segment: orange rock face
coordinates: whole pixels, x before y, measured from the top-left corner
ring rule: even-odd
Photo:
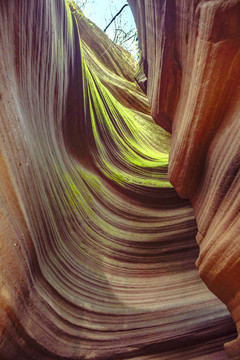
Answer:
[[[134,79],[134,74],[119,50],[95,25],[88,21],[74,4],[61,0],[26,0],[10,1],[0,0],[0,249],[0,360],[96,359],[101,360],[125,359],[192,360],[227,360],[222,344],[236,338],[235,328],[226,306],[201,282],[194,264],[196,260],[201,276],[208,286],[228,307],[238,327],[239,321],[238,296],[239,180],[239,104],[239,4],[235,1],[150,1],[129,1],[136,18],[143,55],[143,66],[147,80],[147,90],[153,118],[147,98]],[[191,200],[198,225],[189,201],[180,199],[168,180],[168,156],[171,141],[170,178],[180,196]],[[225,346],[232,358],[239,356],[238,340]],[[160,125],[167,130],[172,129],[172,138]],[[195,238],[197,232],[200,253]]]
[[[154,1],[150,8],[145,1],[138,1],[136,5],[130,0],[139,28],[144,60],[148,67],[147,93],[150,99],[153,117],[157,123],[169,130],[172,128],[172,139],[169,170],[170,180],[181,197],[190,199],[195,213],[198,229],[197,241],[200,247],[200,254],[196,264],[202,278],[208,286],[228,307],[239,330],[240,309],[239,305],[240,275],[240,199],[239,195],[240,185],[240,122],[239,118],[240,102],[239,82],[240,78],[240,1],[182,1],[176,2]],[[235,342],[225,345],[230,357],[240,357],[240,343],[238,338]],[[156,34],[156,44],[150,41],[153,33]],[[158,74],[156,79],[152,74]]]

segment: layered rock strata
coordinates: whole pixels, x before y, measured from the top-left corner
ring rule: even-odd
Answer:
[[[151,5],[141,0],[135,2],[130,0],[139,31],[147,84],[147,91],[152,107],[152,113],[156,122],[172,133],[169,174],[171,182],[181,197],[190,199],[195,213],[198,229],[197,240],[200,247],[200,254],[196,264],[202,278],[208,286],[228,307],[239,330],[240,309],[239,304],[240,274],[239,247],[240,221],[239,211],[240,207],[240,174],[240,122],[239,118],[240,100],[239,82],[240,78],[240,5],[239,1],[159,1],[151,1]],[[240,344],[239,339],[225,346],[231,358],[240,357]]]
[[[1,0],[0,5],[0,121],[1,149],[0,196],[1,201],[0,252],[1,285],[0,290],[0,358],[4,360],[51,359],[219,359],[227,359],[221,344],[234,338],[234,326],[225,306],[210,292],[198,276],[194,263],[198,255],[198,247],[195,241],[197,229],[192,209],[188,201],[179,199],[168,179],[168,156],[170,145],[170,135],[156,124],[150,116],[150,109],[146,96],[134,80],[134,74],[114,44],[71,3],[58,0],[27,0],[9,1]],[[175,114],[181,94],[179,86],[177,92],[170,96],[177,105],[165,104],[169,119]],[[172,162],[176,140],[173,133]],[[150,60],[145,56],[145,67]],[[175,80],[180,84],[179,73]],[[158,44],[156,36],[152,43]],[[142,11],[140,1],[137,8]]]

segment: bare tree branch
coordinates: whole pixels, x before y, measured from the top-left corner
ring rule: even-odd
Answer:
[[[107,26],[105,27],[104,31],[105,33],[107,29],[112,23],[116,18],[116,17],[120,15],[120,14],[123,10],[125,7],[130,6],[127,4],[125,4],[120,10],[113,18]]]

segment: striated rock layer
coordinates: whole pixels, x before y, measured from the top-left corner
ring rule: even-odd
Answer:
[[[152,113],[156,122],[168,130],[172,130],[172,140],[169,173],[171,182],[181,197],[190,199],[195,213],[198,229],[197,240],[200,247],[200,254],[196,263],[201,276],[210,289],[227,305],[236,324],[238,332],[240,331],[240,245],[240,194],[240,115],[240,2],[235,0],[217,1],[190,0],[174,1],[151,1],[151,5],[147,2],[130,0],[139,30],[143,59],[147,79],[147,91],[152,107]],[[225,345],[230,357],[240,358],[240,342],[239,337],[235,342]],[[156,37],[152,41],[154,33]]]
[[[187,200],[180,199],[168,180],[168,156],[171,136],[151,119],[147,98],[135,81],[133,72],[116,46],[72,4],[59,0],[26,0],[10,1],[0,0],[0,133],[1,139],[0,206],[0,268],[1,272],[0,301],[0,360],[101,359],[160,359],[223,360],[227,358],[222,344],[236,337],[235,329],[225,305],[216,298],[199,278],[194,265],[198,255],[198,247],[195,240],[197,229],[192,208]],[[197,217],[201,247],[199,264],[200,272],[209,287],[230,307],[228,299],[237,302],[231,294],[237,293],[237,254],[233,237],[236,232],[237,186],[237,148],[237,41],[238,18],[237,5],[219,7],[218,0],[199,7],[180,0],[177,8],[172,1],[144,2],[130,2],[137,19],[143,52],[143,69],[148,68],[147,92],[151,103],[154,119],[168,130],[173,120],[173,135],[170,166],[171,179],[180,195],[190,198]],[[206,6],[220,12],[222,23],[226,20],[225,11],[229,12],[229,23],[226,27],[232,34],[229,44],[223,39],[220,54],[214,47],[217,42],[202,38],[200,20],[210,29],[215,17],[204,10]],[[235,254],[231,276],[225,270],[229,251]],[[202,84],[197,67],[210,76]],[[221,81],[210,67],[215,67],[224,75]],[[224,253],[218,248],[226,242],[232,244]],[[183,36],[183,29],[188,29],[189,42]],[[217,126],[214,120],[220,112],[222,117]],[[216,94],[212,89],[220,84],[222,88]],[[180,157],[186,158],[179,169]],[[203,14],[194,21],[195,13]],[[226,105],[220,109],[222,98]],[[194,129],[199,129],[200,140]],[[176,25],[180,31],[171,31]],[[206,50],[202,44],[209,44]],[[159,50],[164,57],[158,57]]]

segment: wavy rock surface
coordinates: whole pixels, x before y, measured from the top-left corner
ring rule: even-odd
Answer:
[[[170,135],[156,124],[150,116],[150,108],[146,97],[134,80],[134,75],[118,48],[73,6],[59,0],[28,0],[8,1],[0,0],[0,133],[1,137],[0,208],[0,262],[1,276],[0,299],[0,358],[4,360],[51,359],[196,359],[227,359],[222,344],[234,338],[234,326],[225,306],[211,293],[199,278],[194,263],[198,255],[198,247],[195,241],[197,229],[192,209],[188,201],[179,198],[167,179]],[[223,174],[212,156],[214,168],[204,172],[196,199],[194,207],[200,204],[205,191],[216,191],[208,185],[212,170]],[[172,100],[165,103],[167,118],[177,114],[182,93],[172,85],[170,91],[165,84],[165,90],[170,92]],[[217,145],[212,144],[211,154],[225,146],[224,133],[219,131]],[[172,164],[177,145],[181,149],[175,130],[173,137]],[[164,67],[172,69],[173,60],[166,60]],[[180,85],[179,63],[176,67],[176,80]],[[233,125],[238,110],[231,111]],[[145,14],[152,9],[157,12],[152,1]],[[168,81],[170,74],[167,70],[162,82]],[[232,207],[234,202],[227,196],[225,200]],[[234,220],[234,214],[230,210],[226,215]],[[147,34],[142,17],[141,30]],[[198,223],[201,212],[200,208],[196,211]],[[158,47],[157,37],[150,41]],[[144,2],[137,3],[139,13]],[[208,193],[208,202],[215,194]],[[153,110],[155,101],[150,93]],[[161,77],[161,72],[155,68],[157,75]],[[175,170],[172,165],[171,170],[172,178]],[[176,109],[171,105],[174,100]]]
[[[195,213],[198,229],[197,240],[200,247],[200,254],[196,264],[201,276],[208,286],[228,307],[240,332],[240,308],[239,301],[240,281],[240,248],[239,244],[240,224],[239,212],[240,208],[240,123],[239,119],[240,101],[239,83],[240,79],[240,2],[235,0],[225,1],[152,1],[150,6],[145,2],[140,0],[135,3],[130,0],[138,26],[143,53],[147,82],[147,91],[152,107],[152,113],[155,121],[167,129],[172,129],[172,140],[169,172],[171,182],[181,197],[190,199]],[[239,337],[235,342],[225,345],[230,357],[240,358],[240,342]],[[156,33],[156,42],[150,40]],[[158,77],[153,76],[157,73]]]

